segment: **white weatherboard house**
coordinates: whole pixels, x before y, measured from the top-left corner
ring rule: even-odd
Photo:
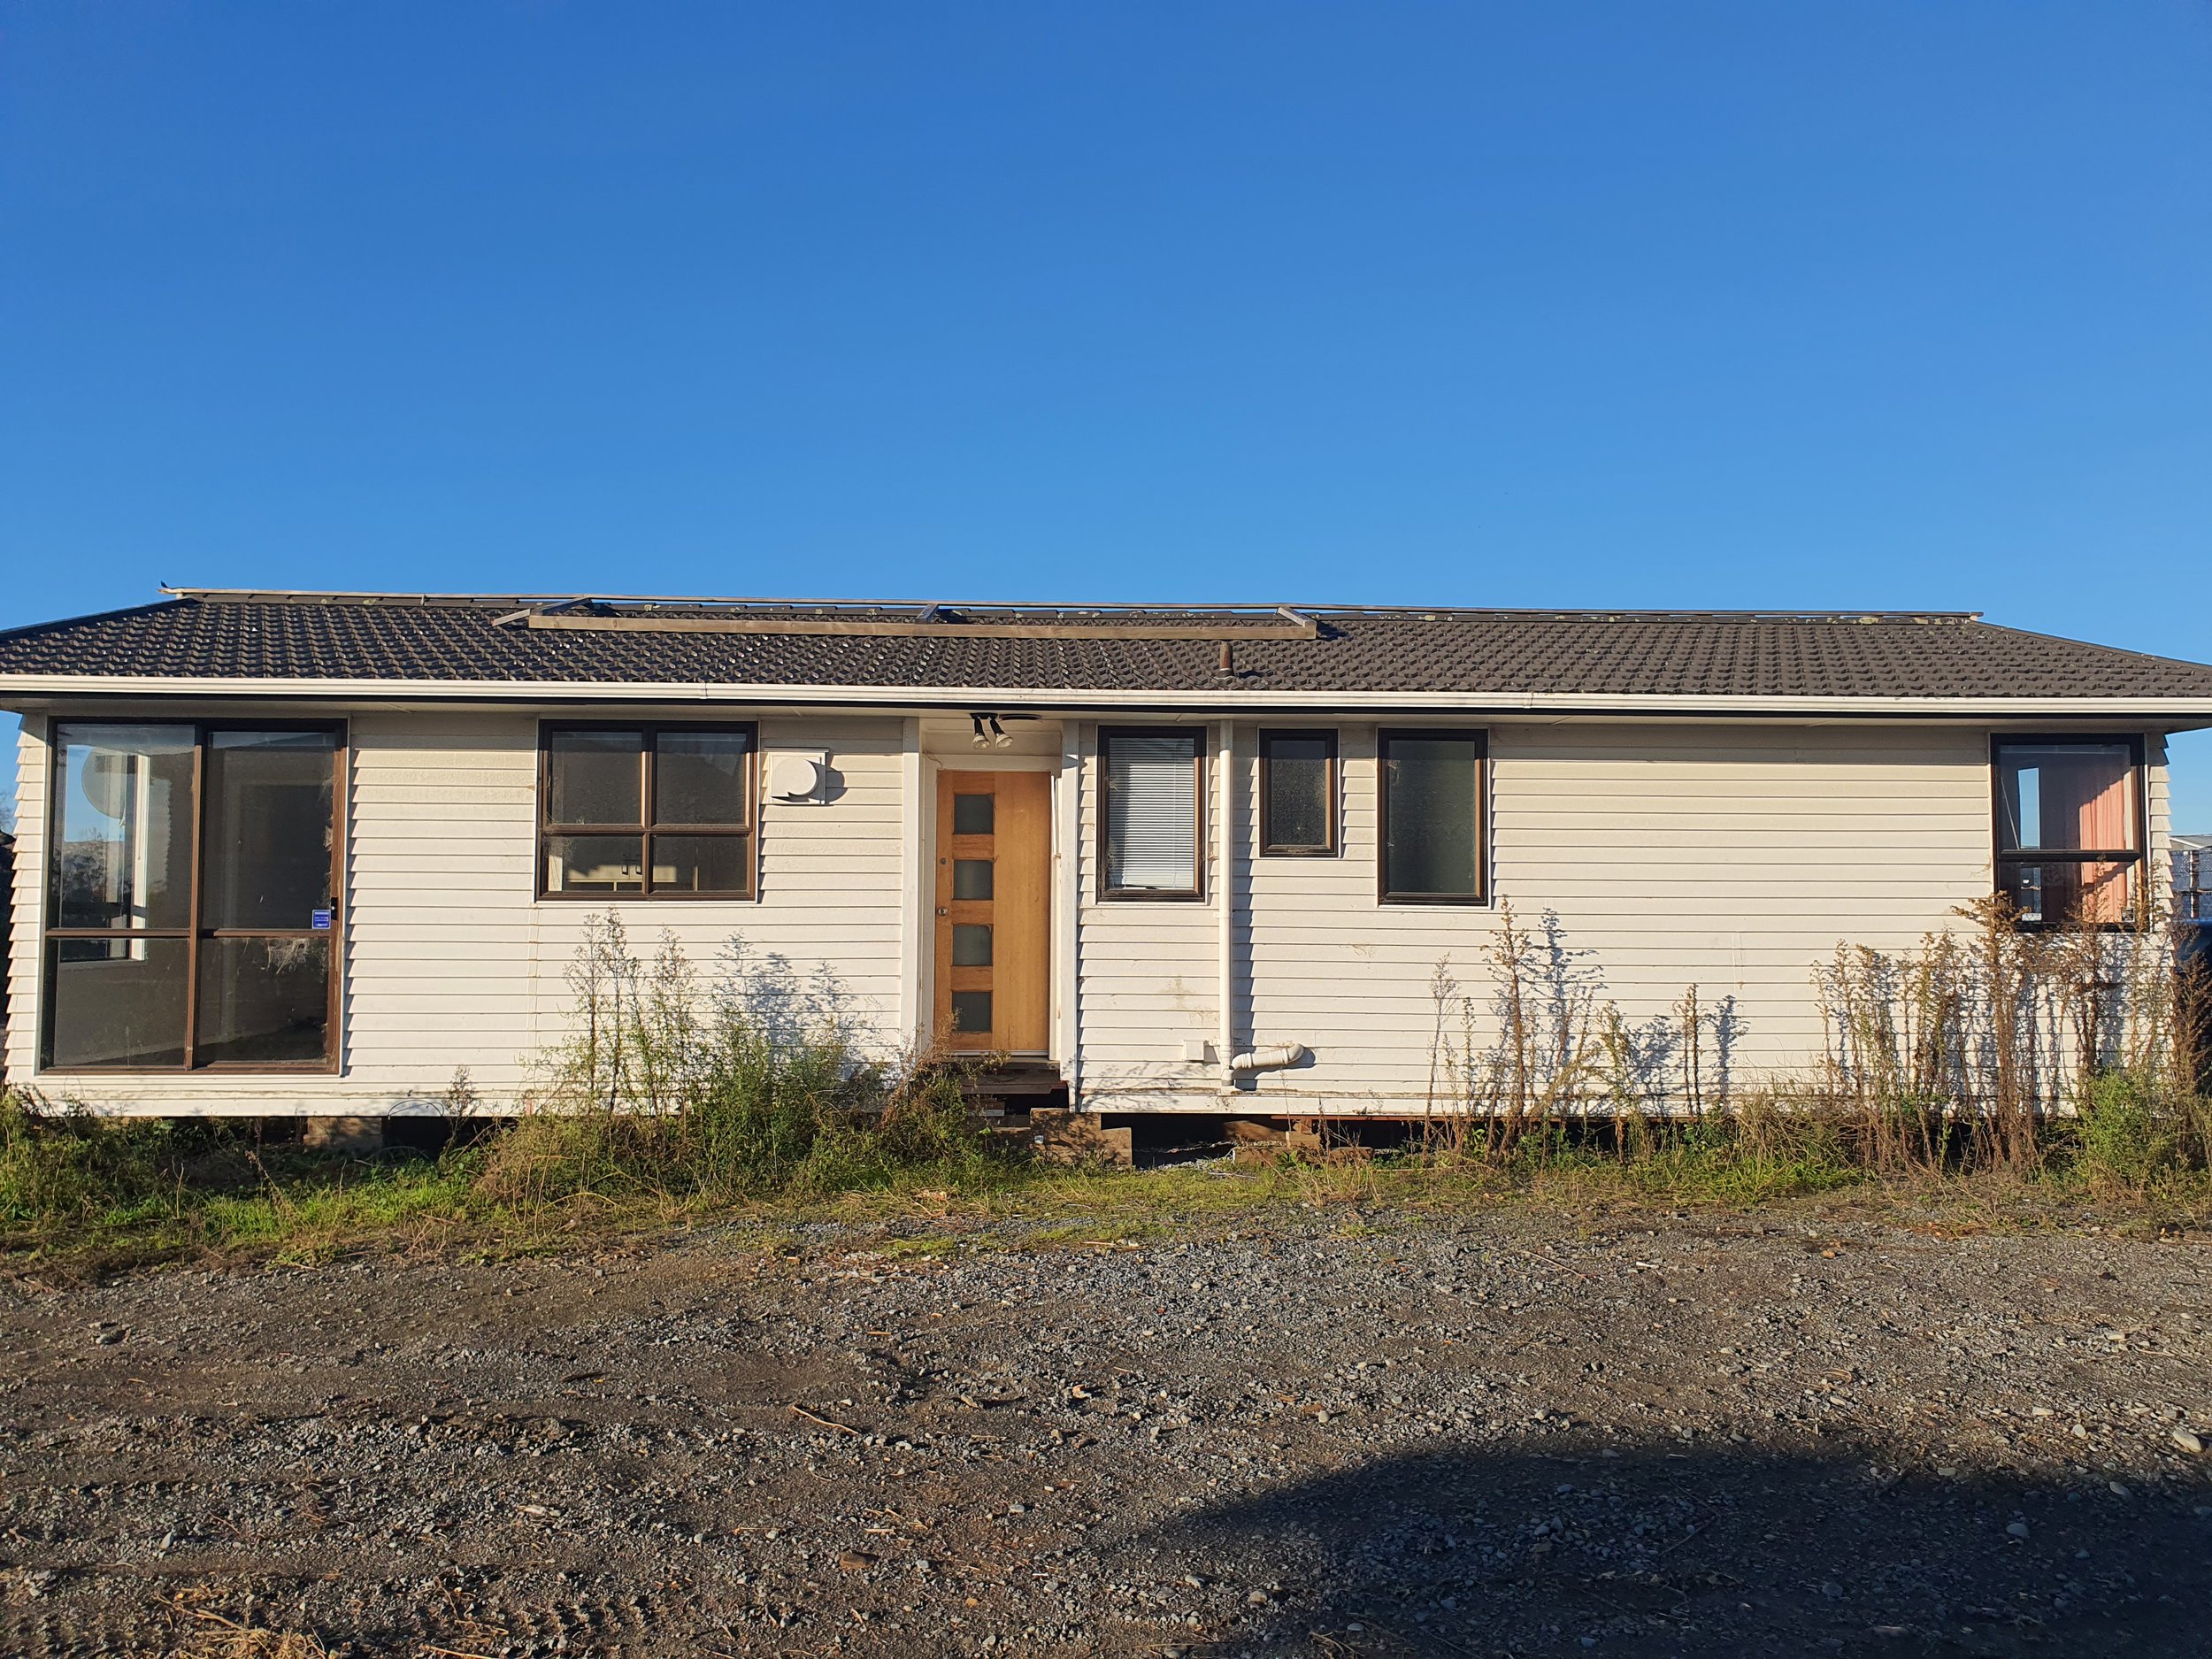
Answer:
[[[1804,1064],[1823,1041],[1809,969],[1840,941],[1903,950],[1994,889],[2035,918],[2141,920],[2168,861],[2164,736],[2212,722],[2212,668],[2021,633],[1963,615],[1540,612],[1265,607],[1178,610],[190,591],[144,607],[0,634],[0,704],[23,714],[5,1075],[50,1097],[119,1111],[371,1116],[420,1107],[465,1065],[491,1111],[507,1110],[571,1012],[565,972],[592,917],[616,910],[641,948],[669,931],[703,964],[735,939],[754,960],[834,977],[872,1042],[887,1055],[935,1047],[1006,1053],[1092,1110],[1409,1115],[1435,1086],[1438,964],[1472,986],[1507,902],[1525,922],[1549,910],[1630,1018],[1662,1015],[1691,987],[1732,1012],[1738,1074]]]

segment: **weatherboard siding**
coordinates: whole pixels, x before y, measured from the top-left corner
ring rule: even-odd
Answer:
[[[1388,906],[1377,902],[1376,726],[1341,722],[1341,854],[1327,858],[1256,858],[1257,723],[1239,722],[1233,748],[1233,858],[1219,867],[1210,727],[1206,894],[1201,902],[1098,900],[1096,723],[1072,725],[1075,841],[1055,867],[1073,873],[1071,963],[1082,1102],[1094,1108],[1404,1112],[1427,1103],[1437,1053],[1439,967],[1449,980],[1444,1024],[1456,1036],[1459,997],[1475,997],[1479,1033],[1488,1031],[1486,956],[1508,902],[1525,926],[1555,910],[1568,947],[1632,1024],[1663,1018],[1694,984],[1704,1008],[1733,1010],[1733,1079],[1806,1064],[1822,1041],[1811,970],[1841,941],[1909,950],[1992,884],[1987,732],[1954,726],[1492,722],[1493,897],[1486,907]],[[565,1032],[572,1002],[565,975],[590,918],[610,906],[534,899],[536,718],[527,713],[462,709],[351,716],[343,1071],[337,1076],[35,1076],[48,758],[43,718],[26,719],[19,755],[19,816],[7,1068],[51,1096],[139,1110],[371,1112],[434,1100],[464,1065],[490,1110],[509,1106],[531,1080],[530,1059]],[[830,975],[869,1041],[895,1053],[930,941],[904,939],[912,910],[903,723],[887,716],[822,715],[764,718],[763,751],[829,750],[839,792],[827,806],[764,806],[758,902],[614,904],[641,956],[669,930],[705,972],[734,939],[756,962],[781,961],[806,982]],[[1229,1025],[1236,1047],[1303,1043],[1313,1061],[1229,1091],[1221,1073],[1223,903],[1231,901]],[[2162,850],[2170,830],[2163,744],[2147,744],[2150,849]]]
[[[1257,723],[1238,725],[1234,754],[1231,1027],[1237,1048],[1304,1044],[1310,1064],[1254,1075],[1225,1098],[1255,1110],[1402,1111],[1427,1106],[1438,1050],[1440,968],[1445,1028],[1458,1039],[1464,998],[1475,998],[1478,1036],[1490,1030],[1486,959],[1508,904],[1525,927],[1554,911],[1581,971],[1632,1025],[1665,1017],[1694,985],[1703,1009],[1730,1013],[1732,1075],[1805,1065],[1823,1040],[1811,972],[1841,941],[1907,950],[1991,887],[1987,733],[1967,728],[1496,723],[1491,726],[1493,903],[1481,906],[1389,905],[1378,902],[1377,726],[1340,723],[1340,855],[1328,857],[1257,857]],[[1097,900],[1098,779],[1094,733],[1086,735],[1079,949],[1083,1100],[1100,1110],[1164,1106],[1220,1110],[1225,1103],[1218,1064],[1187,1057],[1191,1043],[1219,1044],[1222,880],[1210,861],[1204,901]]]
[[[46,864],[47,722],[42,715],[25,715],[19,733],[16,767],[16,841],[12,878],[12,908],[3,971],[8,975],[7,1026],[0,1034],[0,1072],[11,1085],[31,1080],[36,1064],[36,999],[44,902],[42,886]]]
[[[786,970],[810,991],[826,985],[868,1041],[887,1055],[896,1050],[902,880],[901,722],[888,718],[796,717],[760,721],[764,757],[786,749],[830,753],[835,798],[822,805],[766,804],[762,812],[758,901],[595,904],[534,899],[537,718],[526,713],[465,711],[357,714],[351,717],[342,1072],[338,1076],[74,1075],[42,1084],[48,1093],[130,1110],[374,1112],[434,1101],[464,1066],[488,1110],[510,1109],[533,1079],[532,1059],[566,1032],[573,1001],[565,975],[593,918],[611,910],[625,922],[633,954],[649,958],[666,932],[710,979],[734,942],[755,969]],[[11,1075],[26,1076],[35,1056],[35,938],[27,932],[13,942],[16,993],[9,1035]],[[31,872],[42,867],[35,830],[44,823],[44,750],[27,729],[20,772],[27,835],[18,893],[37,901]]]

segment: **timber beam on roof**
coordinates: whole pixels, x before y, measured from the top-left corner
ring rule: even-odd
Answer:
[[[499,621],[535,630],[827,636],[956,637],[1057,640],[1314,640],[1319,636],[1317,622],[1283,607],[1275,613],[1279,620],[1248,619],[1248,615],[1225,615],[1216,620],[1152,621],[1135,616],[1125,621],[1093,620],[1062,611],[1048,620],[1017,614],[986,621],[941,617],[902,618],[773,615],[672,616],[654,614],[521,611]]]

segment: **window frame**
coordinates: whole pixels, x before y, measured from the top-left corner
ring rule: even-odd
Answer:
[[[1097,756],[1098,778],[1095,839],[1097,900],[1106,902],[1202,902],[1207,898],[1204,878],[1209,819],[1207,795],[1207,728],[1189,726],[1102,726],[1098,730]],[[1164,738],[1187,741],[1192,744],[1194,788],[1192,884],[1187,889],[1129,888],[1112,886],[1109,847],[1112,792],[1110,752],[1115,739]]]
[[[535,858],[533,884],[536,901],[604,904],[640,902],[756,902],[760,894],[761,779],[758,722],[659,720],[547,720],[538,723]],[[664,733],[720,733],[743,735],[748,747],[741,794],[749,815],[744,822],[733,825],[659,825],[654,821],[657,736]],[[635,733],[641,736],[640,823],[623,825],[553,822],[547,817],[551,799],[551,737],[571,732]],[[581,835],[639,836],[641,849],[641,887],[632,892],[566,892],[549,887],[547,844],[551,837]],[[742,890],[654,890],[652,844],[657,835],[711,837],[748,841],[747,885]]]
[[[1257,733],[1259,813],[1256,856],[1265,857],[1335,857],[1342,852],[1340,732],[1333,728],[1263,728]],[[1271,742],[1279,740],[1318,741],[1324,744],[1325,769],[1324,813],[1326,840],[1321,846],[1279,842],[1272,833],[1271,757],[1269,751]]]
[[[50,717],[45,729],[47,794],[38,972],[38,1076],[336,1075],[342,1071],[344,1043],[341,1025],[349,911],[347,882],[350,749],[348,721],[303,718],[196,718],[150,715],[134,718]],[[187,926],[119,929],[61,927],[54,864],[60,847],[65,764],[62,733],[88,727],[141,727],[150,726],[181,726],[193,732]],[[226,732],[316,732],[332,735],[331,926],[326,929],[211,928],[202,925],[205,895],[207,755],[212,736]],[[132,1064],[61,1066],[51,1064],[58,958],[48,947],[56,941],[184,940],[187,951],[182,1059],[176,1066]],[[198,1061],[202,942],[212,939],[326,939],[329,951],[325,1054],[320,1061]]]
[[[1376,860],[1378,901],[1379,904],[1488,908],[1493,902],[1489,798],[1493,785],[1487,727],[1379,727],[1377,733],[1375,780],[1377,818]],[[1477,891],[1473,895],[1394,892],[1390,886],[1389,853],[1389,753],[1393,740],[1419,740],[1455,739],[1471,741],[1476,749],[1475,833]]]
[[[1989,741],[1987,778],[1992,829],[1992,894],[2008,898],[2001,876],[2007,864],[2124,864],[2133,865],[2125,920],[2093,925],[2101,932],[2137,932],[2147,924],[2150,901],[2149,838],[2146,739],[2141,733],[2085,732],[1992,732]],[[2008,746],[2098,744],[2124,746],[2129,751],[2131,833],[2139,847],[2132,852],[2111,849],[2032,849],[2007,851],[2003,849],[2005,818],[2001,780],[2001,751]],[[2016,918],[2014,927],[2022,932],[2048,932],[2068,925],[2062,920]]]

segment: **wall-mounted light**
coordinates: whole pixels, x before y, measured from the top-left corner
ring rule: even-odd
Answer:
[[[1011,746],[1012,740],[1004,731],[999,716],[994,713],[978,711],[971,713],[972,727],[972,744],[978,749],[1005,749]]]

